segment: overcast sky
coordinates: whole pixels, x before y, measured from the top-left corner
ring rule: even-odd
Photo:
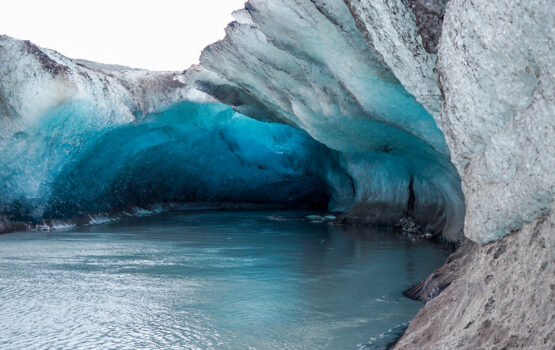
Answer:
[[[0,5],[0,34],[4,34],[20,39],[30,40],[41,46],[56,50],[71,58],[82,58],[109,64],[120,64],[140,68],[159,70],[182,70],[197,62],[201,51],[205,46],[224,37],[224,27],[232,20],[231,12],[243,7],[245,0],[40,0],[3,0]]]

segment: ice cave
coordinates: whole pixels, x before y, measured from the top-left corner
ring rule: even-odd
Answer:
[[[226,203],[324,207],[341,214],[341,221],[395,225],[403,221],[418,224],[422,232],[454,242],[462,240],[464,202],[458,174],[451,162],[445,141],[430,112],[409,93],[376,53],[371,52],[345,6],[338,6],[331,21],[313,5],[303,6],[304,16],[325,18],[311,27],[312,32],[296,31],[282,36],[284,19],[293,19],[289,5],[265,9],[270,3],[262,2],[263,10],[254,12],[254,5],[234,14],[239,21],[229,25],[227,39],[204,50],[200,66],[184,72],[164,74],[105,66],[85,61],[72,61],[54,52],[3,37],[4,52],[23,51],[36,62],[40,74],[33,83],[16,70],[7,71],[3,81],[6,91],[23,90],[22,85],[29,84],[38,101],[29,107],[20,96],[3,107],[20,118],[10,118],[11,128],[3,130],[2,211],[10,221],[35,222],[56,219],[73,220],[92,213],[113,215],[133,208],[174,203],[203,203],[216,206]],[[272,18],[254,30],[250,23],[259,13],[273,13]],[[245,59],[255,58],[249,71],[244,70]],[[338,47],[337,55],[328,55],[330,46]]]
[[[553,6],[547,1],[249,0],[225,30],[225,37],[201,51],[200,63],[182,71],[159,72],[69,58],[56,51],[0,34],[0,301],[8,306],[0,312],[0,328],[17,331],[2,323],[36,297],[18,299],[36,277],[26,280],[18,290],[20,256],[37,276],[56,276],[77,289],[62,290],[68,304],[57,299],[59,290],[48,295],[48,305],[120,315],[110,329],[135,327],[114,337],[93,338],[91,346],[119,347],[118,341],[146,326],[149,335],[128,340],[136,348],[343,348],[343,341],[357,332],[373,330],[371,341],[351,344],[359,349],[550,349],[553,344],[553,308],[554,169]],[[65,343],[33,342],[32,337],[3,343],[0,329],[0,345],[44,348]],[[98,309],[104,303],[92,297],[90,304],[78,297],[90,289],[107,298],[106,305],[129,307],[119,311]],[[155,321],[132,314],[137,311],[135,300],[144,300],[149,308],[142,316],[166,315]],[[167,223],[140,217],[177,211],[195,214],[161,217]],[[401,296],[401,290],[426,305],[411,304]],[[107,293],[99,278],[122,293]],[[16,327],[54,310],[33,314]],[[58,283],[42,281],[46,293]],[[102,332],[103,319],[89,328]],[[446,251],[454,252],[438,270]],[[376,313],[377,321],[356,312]],[[221,210],[221,214],[206,214],[203,210]],[[84,275],[104,265],[97,275]],[[271,215],[261,214],[265,210],[282,210]],[[218,299],[218,307],[202,297]],[[181,326],[183,318],[198,322]],[[135,325],[129,319],[139,317],[142,323]],[[33,244],[44,236],[45,246]],[[233,323],[225,317],[240,314]],[[54,326],[44,319],[45,331]],[[123,222],[110,227],[96,224]],[[159,325],[173,324],[170,332]],[[84,292],[79,283],[91,283]],[[138,283],[134,290],[125,289],[130,284]],[[519,324],[530,324],[528,333]],[[334,308],[334,299],[344,303]]]

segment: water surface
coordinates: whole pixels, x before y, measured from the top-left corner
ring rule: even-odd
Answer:
[[[115,348],[127,349],[382,349],[394,331],[402,329],[423,305],[402,296],[402,291],[419,281],[445,260],[447,252],[428,242],[415,242],[385,229],[371,228],[346,229],[323,223],[313,223],[303,219],[307,212],[220,211],[216,212],[169,213],[65,232],[28,232],[0,235],[0,349],[48,348],[79,349]],[[276,215],[282,216],[283,220],[268,219]]]

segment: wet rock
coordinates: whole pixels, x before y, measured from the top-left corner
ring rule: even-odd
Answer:
[[[472,260],[474,255],[478,249],[477,245],[471,241],[468,240],[463,243],[463,245],[459,248],[449,257],[444,265],[435,271],[429,276],[418,284],[405,291],[404,295],[413,299],[418,300],[423,302],[427,302],[439,296],[446,288],[450,286],[452,282],[460,278],[464,273]]]
[[[544,239],[550,247],[555,247],[555,215],[552,210],[550,214],[524,226],[520,230],[498,242],[481,247],[475,244],[470,248],[462,246],[439,271],[445,270],[451,265],[457,269],[446,274],[453,276],[450,284],[439,296],[428,302],[425,306],[411,322],[407,331],[397,344],[394,349],[412,350],[417,349],[517,349],[552,350],[555,343],[555,292],[553,286],[555,271],[553,264],[546,265],[544,270],[538,271],[539,261],[553,261],[555,257],[552,249],[542,249],[539,243]],[[439,273],[434,271],[435,278],[429,277],[427,288],[420,288],[424,300],[434,288],[430,285],[444,277]],[[490,252],[505,251],[496,258]],[[528,244],[533,235],[538,236],[532,245]]]

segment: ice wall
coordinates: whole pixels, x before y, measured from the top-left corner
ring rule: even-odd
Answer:
[[[124,209],[130,204],[144,206],[158,202],[190,203],[195,202],[221,203],[278,204],[295,207],[300,204],[326,207],[328,200],[324,175],[329,169],[331,157],[329,150],[315,142],[303,132],[284,125],[262,123],[234,112],[229,107],[218,104],[199,104],[187,102],[181,102],[162,112],[150,115],[139,123],[127,125],[105,131],[73,162],[65,167],[55,181],[46,216],[81,215],[89,211],[100,211]]]
[[[286,124],[305,132],[328,150],[327,162],[334,171],[317,171],[330,197],[330,209],[345,211],[344,221],[397,223],[401,218],[411,217],[435,234],[442,231],[449,240],[460,240],[465,207],[458,174],[462,175],[466,200],[466,236],[480,243],[494,241],[551,210],[554,194],[553,93],[553,9],[547,1],[505,3],[501,1],[482,3],[451,1],[446,8],[446,1],[355,0],[251,1],[234,14],[237,20],[229,25],[225,39],[204,49],[200,65],[183,72],[152,72],[71,59],[33,44],[0,36],[0,149],[3,165],[2,202],[14,207],[36,202],[34,216],[72,206],[78,213],[95,201],[82,193],[66,199],[63,180],[75,185],[83,175],[66,163],[88,169],[98,169],[76,156],[116,142],[107,134],[151,132],[156,113],[175,109],[185,100],[203,104],[219,101],[252,118]],[[174,133],[184,135],[183,125],[175,125]],[[112,159],[123,167],[129,159]],[[107,177],[122,179],[113,172]],[[141,185],[153,185],[146,180]]]
[[[373,221],[378,218],[388,221],[408,211],[407,200],[411,194],[425,202],[422,216],[438,223],[438,217],[430,214],[430,208],[443,208],[447,237],[462,227],[463,200],[456,173],[450,164],[441,129],[447,140],[453,161],[462,177],[467,204],[466,213],[467,237],[481,243],[496,240],[551,210],[553,199],[553,113],[553,8],[547,1],[483,3],[448,1],[353,0],[280,1],[251,0],[235,14],[237,21],[229,25],[225,39],[204,49],[200,67],[185,73],[200,89],[248,114],[284,122],[305,130],[318,141],[341,153],[341,164],[353,179],[354,202],[345,206],[351,217]],[[414,179],[421,179],[426,186],[414,187]]]
[[[301,204],[325,206],[330,199],[340,198],[327,184],[348,181],[348,176],[340,171],[336,154],[312,139],[304,132],[286,125],[260,122],[237,113],[227,106],[215,102],[211,97],[187,86],[179,73],[165,72],[151,72],[69,59],[53,51],[3,36],[0,40],[0,119],[0,214],[13,220],[38,221],[48,218],[72,218],[95,212],[110,212],[161,202],[228,202],[293,206]]]
[[[448,4],[439,51],[439,83],[445,99],[438,121],[443,130],[452,153],[452,158],[463,180],[463,187],[468,205],[465,225],[466,235],[476,242],[483,243],[494,241],[549,212],[552,208],[555,195],[555,103],[554,67],[555,63],[554,30],[555,7],[551,1],[542,0],[526,1],[486,1],[482,2],[453,0]]]
[[[231,23],[225,40],[206,49],[202,57],[203,66],[191,68],[183,73],[146,71],[67,58],[53,51],[40,48],[28,42],[0,37],[0,69],[3,75],[0,97],[1,118],[2,188],[2,213],[14,213],[24,218],[71,217],[93,211],[110,211],[154,201],[246,201],[284,203],[306,202],[320,204],[328,200],[330,210],[345,211],[343,221],[397,224],[402,218],[412,218],[431,234],[443,233],[450,240],[460,240],[464,204],[457,174],[449,161],[444,140],[431,115],[401,84],[377,52],[366,44],[346,4],[336,1],[296,4],[285,2],[281,4],[259,1],[234,14],[242,23]],[[280,123],[267,124],[233,114],[230,109],[214,103],[217,99],[252,118]]]
[[[551,170],[555,160],[553,139],[554,119],[553,56],[553,20],[555,11],[549,1],[491,1],[485,2],[463,1],[443,1],[352,0],[347,2],[368,43],[379,51],[401,81],[433,114],[445,136],[454,162],[462,178],[467,205],[465,230],[466,236],[479,243],[494,241],[549,212],[552,206],[555,179]],[[443,98],[441,111],[436,109],[425,93],[432,79],[436,79]],[[433,63],[438,52],[437,69]]]
[[[315,139],[341,154],[341,165],[352,176],[354,200],[343,203],[338,209],[347,210],[346,220],[395,223],[402,217],[411,216],[433,233],[443,232],[449,240],[461,239],[464,210],[464,201],[457,172],[451,164],[443,136],[430,113],[438,113],[440,99],[434,73],[435,56],[427,52],[420,42],[415,15],[402,3],[397,4],[399,11],[393,11],[394,6],[385,2],[371,12],[368,7],[358,7],[353,0],[349,6],[341,0],[297,1],[279,1],[253,0],[246,3],[245,9],[235,12],[236,21],[227,26],[225,39],[206,48],[201,55],[201,66],[186,72],[186,78],[198,88],[247,115],[286,123],[304,130]],[[382,25],[379,33],[367,26],[361,11],[372,18],[381,20],[373,26]],[[355,11],[361,12],[361,17],[352,17]]]
[[[307,205],[328,205],[325,175],[333,165],[333,156],[327,148],[315,142],[303,132],[285,125],[263,123],[241,115],[221,104],[202,104],[191,102],[180,102],[163,111],[151,114],[137,121],[109,127],[92,122],[100,113],[95,106],[80,100],[64,102],[43,115],[33,127],[16,133],[8,140],[4,140],[0,155],[3,164],[0,170],[0,211],[16,220],[38,220],[48,218],[74,218],[93,212],[113,212],[125,210],[132,206],[147,206],[155,203],[184,202],[279,204],[286,206]]]
[[[383,60],[407,90],[431,113],[435,115],[439,113],[441,102],[441,97],[437,82],[437,75],[435,70],[437,47],[441,27],[442,13],[446,0],[421,1],[417,0],[406,1],[400,0],[348,0],[346,1],[358,27],[372,51],[381,56]]]

